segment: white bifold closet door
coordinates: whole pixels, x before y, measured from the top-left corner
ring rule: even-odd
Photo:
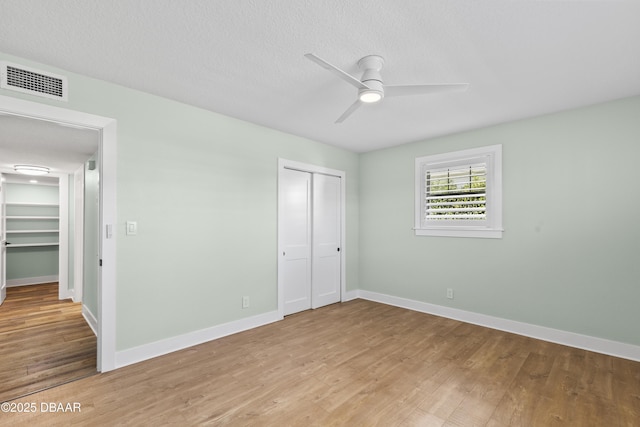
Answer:
[[[340,280],[341,264],[340,248],[341,236],[341,192],[340,177],[285,169],[281,177],[280,191],[283,202],[282,220],[283,232],[283,271],[284,315],[291,314],[311,308],[316,308],[341,301],[341,284]]]

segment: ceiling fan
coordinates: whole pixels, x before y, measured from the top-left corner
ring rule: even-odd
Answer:
[[[358,66],[363,73],[361,79],[357,78],[311,53],[306,53],[305,57],[331,72],[335,75],[358,89],[358,97],[354,103],[337,119],[335,123],[341,123],[353,113],[358,108],[364,103],[369,104],[380,102],[386,96],[402,96],[426,94],[448,91],[455,91],[466,90],[469,85],[465,83],[451,84],[394,85],[384,85],[380,72],[384,64],[384,60],[381,56],[375,55],[369,55],[362,58],[358,61]]]

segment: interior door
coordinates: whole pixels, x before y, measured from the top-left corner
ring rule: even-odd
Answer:
[[[291,314],[311,308],[311,249],[311,173],[285,169],[281,172],[279,185],[282,211],[278,214],[281,215],[282,237],[281,247],[283,291],[284,295],[284,315]]]
[[[6,297],[6,245],[7,243],[6,238],[5,207],[5,195],[2,185],[4,175],[0,173],[0,304],[3,303]]]
[[[312,260],[312,307],[316,308],[341,301],[341,258],[340,254],[341,230],[341,183],[339,177],[317,174],[313,174],[313,208],[312,219],[313,225],[312,239],[313,243]]]

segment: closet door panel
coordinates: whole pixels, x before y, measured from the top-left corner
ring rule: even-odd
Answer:
[[[291,314],[311,308],[311,174],[303,172],[285,169],[281,174],[280,188],[282,200],[281,222],[283,229],[281,235],[283,240],[282,245],[283,269],[282,274],[284,297],[284,315]]]
[[[341,298],[341,282],[340,278],[341,264],[340,248],[341,236],[341,186],[339,177],[318,174],[313,175],[313,226],[312,239],[313,243],[312,260],[312,307],[315,308],[334,303],[339,302]]]

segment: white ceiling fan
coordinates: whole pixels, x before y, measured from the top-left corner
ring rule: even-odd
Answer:
[[[358,99],[337,119],[335,123],[341,123],[347,118],[359,107],[364,103],[376,103],[382,100],[386,96],[402,96],[426,94],[448,91],[455,91],[466,90],[469,85],[467,83],[449,84],[396,85],[384,85],[381,75],[381,70],[384,64],[384,60],[381,56],[375,55],[369,55],[362,58],[358,61],[358,66],[363,73],[361,79],[355,77],[311,53],[306,53],[305,57],[331,72],[335,75],[358,89]]]

